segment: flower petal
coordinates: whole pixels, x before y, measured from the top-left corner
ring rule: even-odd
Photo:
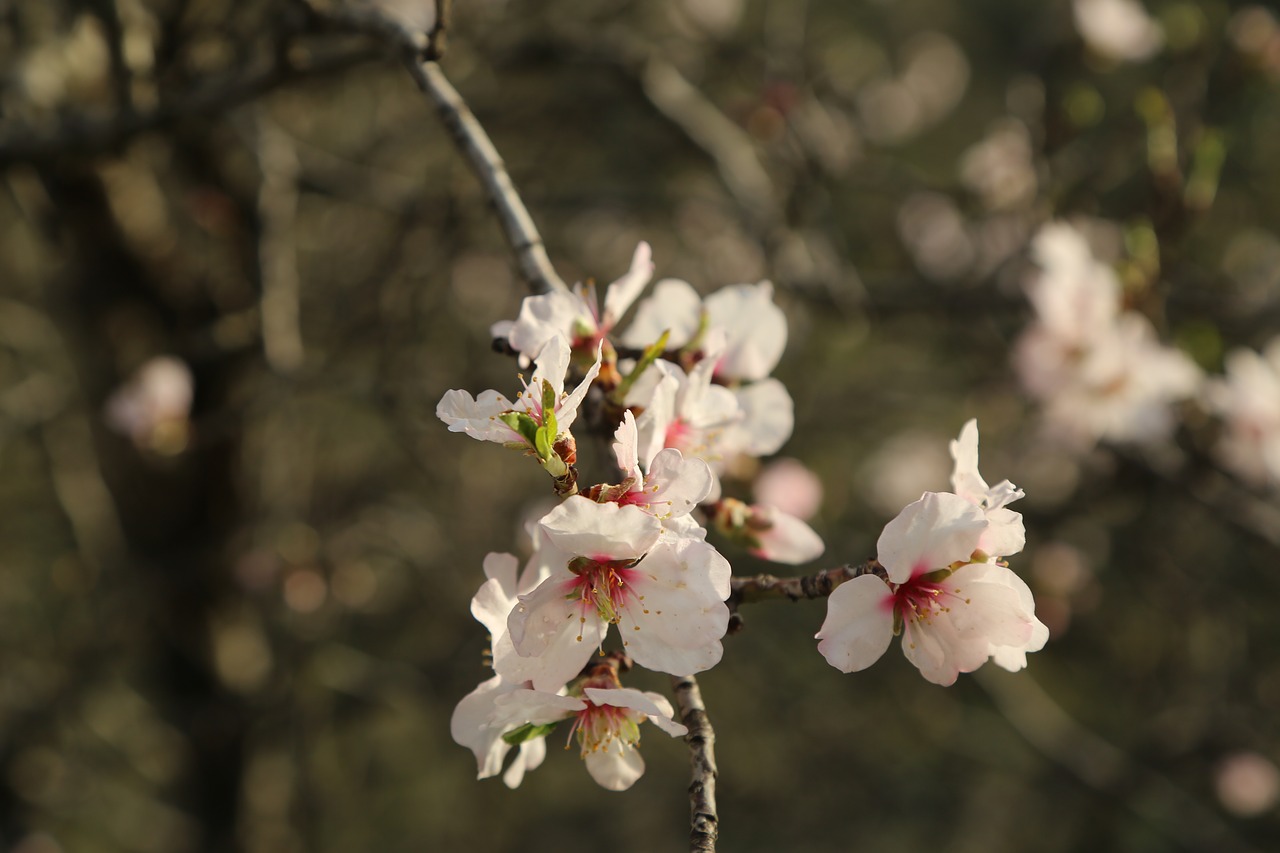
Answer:
[[[818,649],[830,665],[845,673],[860,671],[870,666],[883,655],[892,640],[893,628],[892,593],[888,586],[878,577],[866,575],[848,581],[836,588],[829,597],[827,617],[816,636],[819,640]]]
[[[879,560],[894,583],[905,583],[916,570],[928,571],[949,566],[953,562],[969,559],[989,523],[980,508],[954,494],[927,492],[920,499],[904,508],[898,516],[887,524],[878,540]]]

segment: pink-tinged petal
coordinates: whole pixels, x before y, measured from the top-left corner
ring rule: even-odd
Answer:
[[[816,637],[820,641],[817,648],[830,665],[846,673],[864,670],[881,657],[888,648],[893,636],[892,592],[886,584],[876,576],[866,575],[846,582],[833,591],[828,600],[828,613]]]
[[[468,391],[455,389],[447,391],[438,404],[436,412],[438,418],[448,425],[450,432],[463,432],[478,440],[502,443],[524,441],[519,434],[497,419],[497,415],[512,409],[512,404],[505,396],[494,390],[486,390],[476,399]]]
[[[723,288],[705,299],[705,307],[712,325],[726,329],[727,345],[717,368],[718,376],[747,381],[762,379],[769,375],[780,359],[787,343],[787,328],[785,315],[772,300],[772,284],[765,281],[755,285],[741,284]]]
[[[504,681],[500,676],[494,676],[478,686],[458,703],[451,717],[451,734],[455,742],[473,751],[477,759],[478,779],[488,778],[499,773],[510,746],[501,739],[502,730],[488,725],[498,696],[516,689],[518,685]]]
[[[629,271],[606,288],[602,324],[606,330],[611,329],[626,312],[652,277],[654,270],[650,247],[647,242],[640,242],[635,250]]]
[[[1007,557],[1021,552],[1025,546],[1025,529],[1020,513],[1003,508],[986,511],[989,526],[980,539],[979,548],[989,555],[1000,557]]]
[[[903,630],[902,647],[905,656],[921,673],[926,680],[941,686],[949,686],[954,683],[961,671],[960,658],[965,652],[963,642],[955,634],[949,621],[942,619],[937,619],[926,625],[914,620],[907,620]],[[987,659],[984,653],[981,660]]]
[[[583,692],[594,705],[608,705],[621,708],[628,708],[642,713],[652,722],[672,737],[680,737],[688,734],[688,728],[672,719],[674,711],[668,700],[659,694],[650,692],[644,692],[630,688],[616,688],[612,689],[587,687]]]
[[[677,349],[689,343],[697,332],[700,323],[702,307],[700,296],[687,282],[674,279],[663,279],[655,285],[652,295],[640,304],[633,319],[621,340],[627,347],[642,348],[655,342],[664,331],[669,331],[667,346],[672,349]]]
[[[802,463],[794,459],[784,458],[772,461],[761,471],[755,482],[754,491],[757,503],[772,506],[805,521],[816,514],[823,500],[822,480]]]
[[[615,741],[607,747],[585,754],[584,760],[588,773],[602,787],[611,791],[623,791],[629,789],[644,773],[644,762],[638,751],[634,748]]]
[[[501,588],[508,591],[513,596],[516,589],[516,580],[518,565],[518,559],[510,553],[490,552],[486,556],[483,562],[483,570],[487,578],[498,581]]]
[[[1023,645],[1032,633],[1031,617],[1021,608],[1016,590],[999,584],[966,581],[960,571],[948,581],[954,582],[953,590],[963,601],[952,606],[949,616],[958,636],[964,638],[981,638],[991,645]]]
[[[735,428],[740,436],[734,443],[740,451],[751,456],[767,456],[777,452],[791,437],[794,427],[794,406],[791,396],[780,381],[770,378],[737,389],[735,393],[738,406],[744,415]]]
[[[520,785],[526,773],[535,769],[544,761],[546,753],[546,747],[545,738],[535,738],[524,742],[520,745],[518,754],[501,778],[508,788],[515,789]]]
[[[556,411],[558,426],[557,436],[567,433],[577,417],[580,406],[588,391],[591,384],[597,376],[600,370],[602,361],[602,344],[597,346],[594,362],[578,385],[556,405]]]
[[[472,600],[470,609],[473,617],[487,628],[495,642],[506,633],[507,620],[515,603],[514,589],[504,589],[501,581],[491,578],[481,586]]]
[[[629,654],[639,665],[677,675],[686,675],[706,670],[718,663],[723,653],[720,641],[727,629],[729,612],[723,600],[728,594],[729,564],[708,544],[699,540],[683,540],[677,543],[660,543],[637,567],[638,577],[633,580],[631,597],[618,627]]]
[[[649,474],[644,481],[647,492],[646,499],[651,511],[660,518],[666,518],[687,515],[700,503],[706,499],[712,487],[713,474],[705,461],[694,458],[685,459],[679,450],[668,448],[659,452],[652,460]]]
[[[633,477],[639,478],[640,470],[638,450],[638,444],[639,438],[635,418],[632,412],[628,409],[624,413],[622,422],[615,433],[613,448],[616,461],[625,478]]]
[[[955,494],[926,492],[921,499],[909,505],[894,519],[887,524],[878,540],[879,560],[894,583],[905,583],[917,570],[928,571],[949,566],[954,561],[969,560],[988,524],[981,509]]]
[[[662,377],[654,388],[653,395],[637,420],[639,460],[643,468],[648,468],[655,457],[664,447],[667,433],[676,420],[676,402],[683,373],[675,374],[679,369],[660,362],[649,369]]]
[[[982,504],[987,497],[989,487],[979,472],[979,433],[976,419],[969,419],[962,428],[959,438],[950,442],[950,450],[954,463],[951,481],[954,493],[976,504]]]
[[[661,522],[634,506],[621,506],[615,503],[600,504],[581,496],[570,496],[541,521],[542,530],[556,547],[568,553],[612,560],[636,559],[646,553],[657,541],[661,531]]]
[[[508,631],[517,657],[534,658],[538,663],[527,664],[495,656],[495,667],[511,678],[526,676],[538,690],[557,690],[577,675],[600,646],[607,628],[594,608],[584,608],[577,599],[572,581],[561,576],[550,578],[528,595],[522,596],[508,619]]]
[[[823,553],[825,546],[821,538],[811,527],[801,520],[772,507],[758,506],[754,508],[771,526],[767,529],[756,533],[760,546],[751,550],[755,555],[776,562],[791,565],[797,565],[815,559]]]

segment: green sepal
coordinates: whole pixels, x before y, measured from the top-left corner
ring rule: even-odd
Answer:
[[[527,723],[515,729],[502,735],[502,740],[511,746],[517,746],[523,743],[540,737],[544,737],[554,730],[557,723],[537,724]]]
[[[528,415],[522,412],[507,412],[497,416],[500,421],[522,436],[529,445],[536,447],[536,436],[539,428],[536,422]]]
[[[917,580],[921,582],[930,583],[936,583],[944,580],[952,574],[953,570],[949,568],[941,568],[921,575]]]

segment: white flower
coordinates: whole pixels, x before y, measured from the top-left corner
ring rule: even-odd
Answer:
[[[676,448],[686,457],[702,458],[715,473],[723,469],[726,455],[734,450],[730,442],[734,434],[729,430],[743,419],[736,395],[727,388],[712,383],[713,361],[705,358],[687,374],[679,366],[666,362],[657,362],[652,369],[660,376],[637,422],[639,460],[649,465],[663,448]],[[707,499],[714,500],[719,497],[720,485],[716,478]]]
[[[642,241],[636,248],[629,271],[606,288],[603,309],[599,305],[594,285],[576,284],[572,292],[559,291],[524,298],[517,320],[497,322],[490,330],[494,337],[506,337],[514,349],[526,358],[539,352],[548,341],[557,336],[565,338],[574,350],[594,352],[651,279],[654,268],[649,245]]]
[[[600,371],[601,357],[597,348],[595,362],[575,389],[567,395],[563,390],[570,359],[569,343],[562,336],[555,336],[546,342],[538,354],[532,379],[518,395],[514,403],[498,391],[486,390],[476,399],[465,390],[448,390],[437,406],[436,414],[452,432],[464,432],[475,439],[528,449],[546,461],[548,455],[555,455],[550,447],[540,449],[537,436],[541,433],[549,446],[568,435],[591,383]],[[545,430],[553,430],[554,436],[545,436]]]
[[[656,285],[653,295],[638,306],[636,315],[622,339],[627,346],[642,347],[652,342],[669,329],[668,348],[680,348],[695,342],[699,332],[704,330],[703,313],[707,329],[721,328],[725,336],[725,345],[716,358],[712,373],[718,378],[731,381],[752,381],[767,378],[779,361],[787,343],[787,327],[785,315],[772,300],[773,288],[770,282],[734,285],[722,288],[702,302],[689,283],[667,278]]]
[[[1028,285],[1028,296],[1038,316],[1014,345],[1014,363],[1020,378],[1028,393],[1045,404],[1045,418],[1050,431],[1070,443],[1086,448],[1096,441],[1141,442],[1166,438],[1175,425],[1171,405],[1194,394],[1200,383],[1200,371],[1183,353],[1160,344],[1147,318],[1120,308],[1120,283],[1113,270],[1096,260],[1083,237],[1068,225],[1057,223],[1044,227],[1033,242],[1033,256],[1043,269]]]
[[[1073,0],[1073,10],[1076,27],[1084,41],[1098,54],[1113,61],[1142,61],[1154,55],[1164,44],[1163,31],[1158,23],[1152,19],[1137,0]]]
[[[451,734],[455,742],[472,750],[477,760],[479,780],[499,774],[511,746],[504,738],[504,727],[490,725],[489,720],[493,717],[498,699],[514,691],[527,689],[496,675],[481,684],[459,702],[451,718]],[[545,757],[546,750],[544,737],[532,737],[520,743],[518,755],[503,775],[504,783],[511,788],[518,787],[526,772],[539,766]]]
[[[623,505],[633,505],[663,520],[688,515],[711,491],[714,477],[706,462],[695,458],[686,459],[677,448],[666,448],[658,451],[646,465],[641,465],[638,446],[639,440],[635,417],[630,410],[625,410],[623,421],[615,433],[614,451],[617,463],[624,475],[622,483],[615,487],[608,487],[612,500]]]
[[[636,747],[640,739],[639,725],[647,719],[674,738],[687,734],[687,728],[673,719],[673,709],[668,700],[660,694],[619,687],[616,677],[608,673],[589,677],[575,687],[571,696],[504,684],[487,688],[488,682],[460,703],[452,719],[454,740],[475,750],[479,744],[493,744],[481,759],[480,779],[496,774],[511,741],[520,741],[522,751],[528,743],[542,744],[546,733],[557,723],[573,719],[572,735],[576,735],[587,770],[595,781],[607,790],[622,791],[630,787],[643,773],[644,763]],[[517,773],[515,763],[506,775],[517,777],[507,783],[514,788],[525,770],[537,766],[526,760]],[[539,764],[543,753],[534,751]]]
[[[985,561],[986,555],[976,551],[988,524],[981,507],[950,493],[927,493],[887,524],[878,542],[879,561],[886,571],[888,583],[871,574],[855,578],[838,587],[829,597],[827,618],[818,634],[820,652],[831,665],[845,672],[861,671],[876,661],[888,647],[895,633],[903,633],[903,652],[928,681],[943,685],[953,684],[960,672],[974,671],[993,655],[1000,666],[1013,667],[1025,664],[1025,653],[1042,647],[1048,632],[1035,616],[1025,586],[1005,567]]]
[[[528,595],[522,595],[507,624],[518,655],[544,658],[544,671],[532,679],[535,689],[554,689],[576,675],[600,645],[610,623],[617,624],[628,652],[640,666],[682,676],[711,668],[722,656],[721,640],[727,628],[730,566],[705,540],[677,535],[638,507],[596,503],[582,496],[570,497],[540,523],[548,541],[548,563],[552,564],[550,576]]]
[[[1245,349],[1238,349],[1230,353],[1225,360],[1225,377],[1211,381],[1205,391],[1207,406],[1225,420],[1225,428],[1217,447],[1217,453],[1226,466],[1255,485],[1280,485],[1280,338],[1275,338],[1261,354]]]
[[[988,485],[978,471],[978,452],[979,434],[976,420],[971,419],[964,425],[958,439],[949,444],[954,463],[951,480],[954,493],[982,509],[989,524],[979,544],[980,549],[994,557],[1006,557],[1020,552],[1025,545],[1025,528],[1020,514],[1007,508],[1008,504],[1025,497],[1025,493],[1006,479],[993,487]]]

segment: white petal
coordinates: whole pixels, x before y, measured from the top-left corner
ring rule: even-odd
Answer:
[[[463,432],[479,440],[501,443],[524,441],[521,436],[505,424],[498,420],[496,416],[512,409],[513,405],[505,396],[494,390],[485,390],[478,399],[473,399],[469,392],[455,389],[447,391],[438,404],[436,412],[438,418],[447,424],[450,432]]]
[[[689,343],[699,328],[702,308],[701,299],[695,290],[686,282],[674,279],[663,279],[655,285],[652,295],[640,304],[633,319],[621,340],[627,347],[640,348],[653,344],[665,330],[670,332],[667,344],[668,348],[677,349]]]
[[[528,357],[538,356],[549,341],[556,337],[563,337],[567,342],[573,338],[575,324],[586,323],[594,327],[594,318],[584,300],[575,294],[563,291],[556,291],[548,294],[528,297],[523,300],[518,318],[509,330],[508,338],[513,348]],[[562,368],[559,375],[563,378],[564,372]]]
[[[622,422],[616,430],[613,447],[616,461],[625,478],[634,477],[639,478],[640,470],[638,451],[638,434],[635,418],[631,410],[627,409],[624,413]]]
[[[598,504],[582,496],[571,496],[544,517],[540,525],[555,546],[571,554],[614,560],[633,559],[642,556],[657,542],[662,525],[652,516],[633,506],[621,506],[615,503]]]
[[[828,598],[828,613],[816,637],[820,641],[817,648],[830,665],[846,673],[864,670],[882,656],[892,640],[893,632],[893,607],[891,589],[879,578],[868,574],[850,580],[836,588]]]
[[[588,753],[584,758],[587,770],[593,779],[605,789],[613,791],[623,791],[629,789],[644,773],[644,762],[637,749],[615,742],[608,748]]]
[[[543,725],[566,719],[586,708],[586,703],[579,698],[560,695],[547,691],[519,687],[511,691],[500,694],[494,700],[494,710],[491,721],[507,730],[526,724]]]
[[[645,488],[651,490],[647,496],[648,503],[654,514],[661,518],[666,518],[687,515],[700,503],[706,499],[712,487],[713,475],[706,462],[700,459],[683,457],[679,450],[668,448],[659,452],[652,461],[649,475],[644,481]]]
[[[654,265],[651,259],[651,250],[648,243],[640,242],[635,250],[629,271],[611,284],[606,290],[602,324],[606,330],[610,329],[625,313],[652,277]]]
[[[878,540],[879,561],[887,570],[890,580],[896,583],[906,582],[915,571],[928,571],[949,566],[953,562],[969,559],[988,524],[980,508],[954,494],[927,492],[919,500],[909,505],[894,519],[887,524]]]
[[[479,589],[472,600],[470,609],[473,617],[487,628],[495,644],[506,632],[507,620],[515,603],[514,588],[504,589],[502,581],[491,577]]]
[[[671,736],[678,737],[686,735],[688,731],[686,727],[672,719],[674,711],[668,700],[659,694],[627,688],[607,689],[589,687],[584,689],[585,696],[596,705],[608,705],[621,708],[630,708],[643,714],[652,722]]]
[[[956,494],[976,504],[980,504],[986,499],[989,488],[979,472],[979,433],[976,419],[969,419],[962,428],[959,438],[950,442],[950,450],[954,463],[951,481],[953,490]]]
[[[544,380],[549,383],[558,397],[563,390],[565,376],[569,366],[571,354],[569,341],[564,335],[556,334],[547,339],[538,351],[534,362],[535,368],[529,385],[537,405],[534,411],[540,410],[541,392],[541,385]]]
[[[508,618],[508,632],[518,656],[537,658],[537,663],[520,670],[540,690],[557,690],[577,675],[600,646],[606,627],[594,608],[584,608],[575,597],[566,598],[573,590],[572,581],[565,581],[566,571],[545,581],[529,595],[521,596],[519,603]],[[495,658],[495,666],[504,665],[504,660]]]
[[[514,789],[520,785],[526,772],[536,769],[544,760],[546,753],[546,745],[544,736],[526,741],[521,744],[517,755],[502,777],[503,781],[509,788]]]
[[[792,565],[797,565],[817,558],[826,549],[823,541],[809,525],[797,518],[772,507],[755,507],[756,512],[763,515],[771,526],[767,529],[756,533],[761,546],[751,549],[756,555],[775,562]]]
[[[739,451],[751,456],[766,456],[778,452],[791,436],[794,428],[794,404],[784,385],[778,380],[770,378],[738,388],[735,392],[738,406],[744,414],[737,427],[743,436],[739,439]]]
[[[516,689],[518,685],[505,681],[496,675],[479,685],[458,703],[451,717],[451,734],[455,742],[472,750],[476,757],[478,768],[478,778],[487,778],[497,774],[510,747],[501,737],[503,730],[488,724],[494,709],[494,701],[498,696]]]
[[[764,280],[757,285],[741,284],[723,288],[707,298],[705,305],[711,324],[723,328],[727,337],[727,347],[717,366],[717,374],[727,378],[750,381],[762,379],[769,375],[780,359],[787,343],[787,328],[785,316],[772,300],[772,284]]]
[[[597,376],[600,370],[602,361],[602,342],[597,348],[594,362],[576,388],[561,400],[556,407],[558,436],[566,434],[578,416],[580,404],[585,397],[591,384]]]

